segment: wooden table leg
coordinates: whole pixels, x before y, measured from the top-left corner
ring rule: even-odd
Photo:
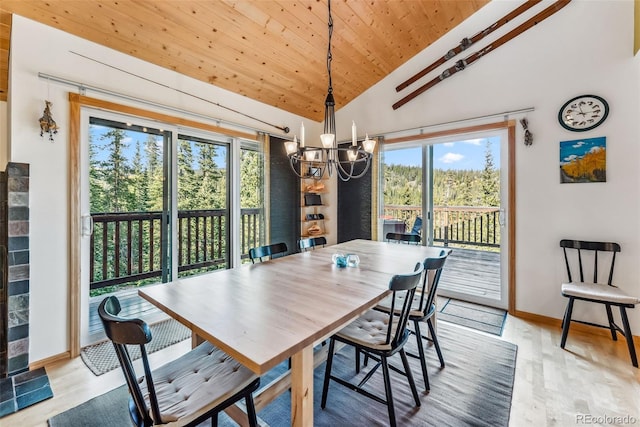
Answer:
[[[309,346],[292,356],[291,363],[291,426],[302,427],[313,426],[313,370],[314,366],[313,351],[313,346]]]

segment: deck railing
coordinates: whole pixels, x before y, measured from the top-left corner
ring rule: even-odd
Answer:
[[[129,212],[125,213],[95,213],[91,215],[94,226],[90,241],[90,289],[95,289],[143,280],[161,276],[164,257],[161,239],[167,234],[162,231],[162,212]],[[178,212],[177,232],[178,262],[178,272],[187,272],[199,269],[209,269],[226,268],[229,264],[229,214],[226,209],[216,210],[183,210]],[[241,209],[240,230],[241,258],[247,258],[249,249],[261,244],[261,236],[264,236],[262,208]]]
[[[500,211],[498,207],[441,206],[434,206],[433,233],[435,242],[440,242],[447,246],[451,244],[457,244],[469,246],[500,247],[500,228],[499,219]],[[404,221],[406,227],[405,232],[411,232],[416,220],[422,211],[421,207],[417,206],[385,205],[384,210],[385,218],[391,218]]]

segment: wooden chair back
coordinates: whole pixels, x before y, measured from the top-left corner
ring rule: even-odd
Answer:
[[[146,323],[139,319],[130,319],[118,317],[121,307],[118,299],[114,295],[103,299],[98,308],[98,313],[104,327],[107,336],[112,342],[126,381],[135,409],[130,406],[130,412],[132,420],[136,426],[143,426],[152,425],[153,421],[149,415],[149,411],[138,381],[138,376],[135,371],[132,360],[126,345],[139,345],[142,359],[145,380],[149,393],[149,400],[154,419],[161,420],[159,407],[145,345],[150,342],[152,338],[150,329]]]
[[[412,307],[412,303],[416,289],[420,281],[424,268],[422,263],[417,263],[413,273],[393,275],[389,283],[389,289],[392,293],[390,312],[389,313],[390,319],[387,332],[386,343],[395,348],[401,346],[407,340],[409,333],[407,326],[408,319]],[[405,298],[396,298],[400,292],[406,292]],[[402,307],[395,307],[397,300]]]
[[[326,238],[322,236],[318,237],[313,237],[299,240],[299,249],[303,252],[309,249],[313,249],[317,246],[326,246],[327,242]]]
[[[424,314],[428,314],[433,307],[441,274],[447,258],[451,251],[450,249],[443,249],[438,257],[427,258],[423,261],[424,273],[423,278],[422,291],[420,292],[418,310]]]
[[[278,255],[283,256],[288,250],[286,243],[282,242],[274,244],[256,247],[249,250],[249,256],[253,264],[256,260],[263,261],[263,258],[267,258],[271,259]]]
[[[414,243],[418,245],[421,241],[421,236],[417,234],[400,233],[388,232],[385,237],[388,242],[393,241],[400,242],[404,242],[408,244]]]
[[[621,248],[619,244],[610,242],[599,242],[562,239],[559,244],[563,249],[565,263],[569,282],[579,281],[580,282],[585,282],[585,269],[587,273],[586,277],[589,278],[588,272],[592,273],[593,283],[605,283],[604,281],[599,281],[598,270],[606,270],[608,276],[606,280],[606,284],[612,286],[613,274],[614,270],[616,253],[620,252]],[[591,268],[589,272],[588,265],[589,258],[592,258]],[[572,251],[576,252],[572,255],[568,253]],[[600,252],[601,256],[597,256]]]

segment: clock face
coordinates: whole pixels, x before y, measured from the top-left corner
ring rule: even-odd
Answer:
[[[593,129],[601,124],[606,118],[609,111],[609,107],[607,103],[603,98],[593,95],[581,95],[570,100],[563,105],[558,114],[558,119],[561,125],[566,129],[572,131],[585,131]]]

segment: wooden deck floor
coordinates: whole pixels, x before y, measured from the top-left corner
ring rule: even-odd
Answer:
[[[499,253],[477,250],[453,248],[452,253],[448,258],[440,280],[439,291],[440,295],[446,295],[447,290],[494,299],[500,299],[500,272]],[[138,296],[136,288],[116,293],[121,303],[122,309],[121,315],[125,317],[138,317],[151,324],[169,317],[150,303]],[[106,338],[101,322],[97,314],[97,308],[99,304],[106,296],[105,295],[98,297],[90,298],[90,315],[89,328],[90,342],[97,342]]]
[[[480,250],[455,248],[451,248],[452,252],[447,260],[440,279],[439,290],[439,294],[446,294],[446,290],[498,300],[500,299],[500,254],[497,252],[492,252]]]

